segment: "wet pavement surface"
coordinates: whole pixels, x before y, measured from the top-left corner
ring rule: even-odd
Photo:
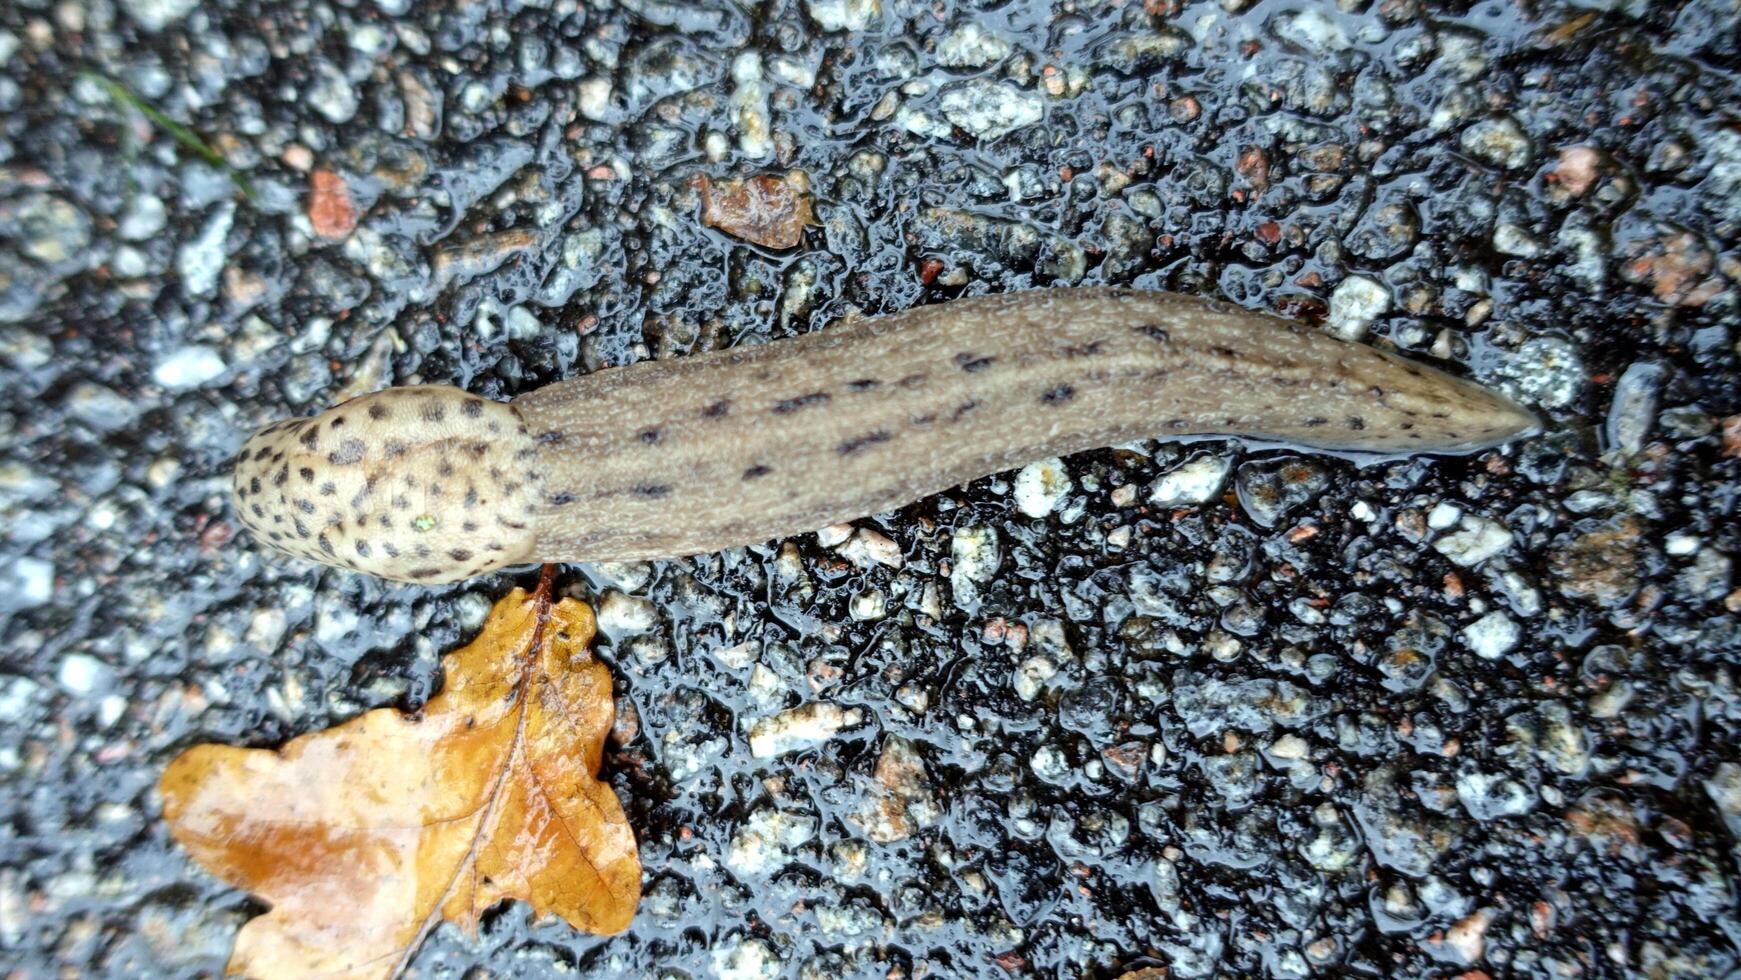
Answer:
[[[604,940],[503,907],[475,940],[439,928],[412,963],[415,976],[1080,977],[1165,965],[1173,976],[1734,977],[1741,969],[1740,595],[1732,566],[1741,544],[1741,9],[1734,1],[1065,3],[1050,7],[863,0],[481,4],[17,0],[0,8],[0,955],[20,977],[215,975],[255,904],[189,863],[167,838],[153,784],[168,759],[198,740],[268,747],[385,704],[414,708],[441,685],[436,658],[467,638],[522,571],[440,588],[398,586],[263,554],[227,509],[227,461],[254,426],[392,383],[448,382],[497,399],[606,366],[759,342],[964,294],[1103,282],[1219,296],[1439,363],[1508,392],[1544,417],[1544,435],[1479,457],[1373,462],[1220,441],[1134,445],[1039,464],[821,534],[687,560],[565,569],[563,582],[597,606],[624,716],[605,763],[641,840],[647,893],[632,929]],[[806,174],[816,221],[792,249],[757,246],[701,221],[701,181]]]

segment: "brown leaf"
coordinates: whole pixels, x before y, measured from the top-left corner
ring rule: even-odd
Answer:
[[[802,171],[794,170],[781,177],[761,175],[744,180],[726,180],[715,184],[704,175],[696,178],[694,185],[702,196],[702,223],[767,248],[784,249],[795,247],[801,242],[803,227],[816,223],[811,204],[808,176]]]
[[[633,834],[612,789],[595,778],[613,716],[611,675],[586,649],[595,627],[591,609],[574,599],[551,603],[547,579],[532,596],[519,589],[497,603],[477,640],[444,658],[447,687],[416,716],[378,709],[332,729],[294,739],[277,752],[200,744],[171,762],[159,785],[172,834],[204,868],[271,903],[271,911],[247,923],[239,932],[228,970],[264,980],[283,977],[389,978],[404,966],[428,931],[444,917],[472,934],[483,911],[502,899],[519,899],[589,932],[614,933],[628,927],[640,896],[640,866]]]
[[[357,225],[357,214],[348,188],[341,175],[329,170],[315,170],[310,174],[311,188],[308,215],[313,231],[320,237],[335,240],[345,239]]]

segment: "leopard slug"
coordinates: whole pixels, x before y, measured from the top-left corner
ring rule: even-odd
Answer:
[[[293,555],[402,581],[448,583],[514,563],[672,558],[751,544],[893,509],[976,478],[1040,459],[1142,439],[1197,435],[1238,436],[1332,450],[1387,454],[1468,453],[1534,432],[1534,416],[1492,392],[1428,367],[1288,321],[1185,295],[1106,288],[1068,288],[959,299],[755,346],[625,366],[551,384],[502,404],[441,385],[392,388],[355,398],[312,417],[279,421],[260,430],[244,445],[234,468],[234,500],[242,521],[264,544]]]

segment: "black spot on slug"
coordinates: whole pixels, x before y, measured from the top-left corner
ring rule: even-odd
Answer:
[[[672,488],[668,485],[655,485],[643,484],[635,487],[634,492],[638,495],[654,499],[659,499],[669,494]]]
[[[418,579],[422,579],[431,578],[441,574],[442,569],[431,567],[421,567],[409,571],[408,574],[411,578]]]
[[[1363,417],[1357,416],[1349,416],[1346,420],[1347,425],[1351,430],[1358,431],[1364,430],[1366,426]]]
[[[565,434],[558,430],[549,430],[538,435],[537,440],[541,444],[553,444],[561,442],[565,439]]]
[[[743,474],[742,479],[747,480],[757,479],[772,472],[770,467],[760,464],[756,464],[746,469]]]
[[[1313,428],[1322,426],[1326,424],[1328,420],[1322,417],[1312,416],[1304,420],[1303,424],[1307,427]]]
[[[900,387],[907,388],[913,388],[923,383],[926,376],[922,373],[914,373],[902,377],[897,383]]]
[[[1084,345],[1067,345],[1062,348],[1063,355],[1068,358],[1090,357],[1100,354],[1104,346],[1104,341],[1097,340]]]
[[[711,404],[704,409],[702,413],[704,417],[716,419],[726,417],[729,412],[730,403],[729,400],[722,399]]]
[[[893,436],[887,431],[879,430],[844,441],[838,445],[836,451],[842,455],[851,455],[869,446],[889,442]]]
[[[461,404],[461,413],[466,416],[472,418],[476,418],[482,415],[484,402],[477,399],[469,399]]]
[[[312,482],[314,477],[314,473],[311,467],[301,467],[298,471],[299,475],[304,482]]]
[[[1231,348],[1223,345],[1212,345],[1208,347],[1208,351],[1217,356],[1229,358],[1235,358],[1239,355]]]
[[[391,414],[391,410],[384,404],[377,402],[370,405],[367,411],[370,418],[376,420],[383,420],[389,418]]]
[[[1159,343],[1165,344],[1170,343],[1170,333],[1159,325],[1151,324],[1142,324],[1132,328],[1134,332],[1141,334]]]
[[[262,489],[260,481],[258,477],[252,477],[249,482],[249,489],[251,494],[259,494]]]
[[[660,431],[656,427],[642,431],[639,435],[639,440],[644,444],[653,444],[658,442],[660,438]]]
[[[866,378],[848,382],[846,386],[849,391],[856,392],[860,392],[873,389],[880,386],[881,382],[875,379]]]
[[[469,560],[471,556],[471,552],[464,549],[453,549],[448,552],[450,558],[455,561],[462,562]]]
[[[1073,398],[1076,392],[1073,386],[1067,384],[1055,387],[1043,393],[1039,399],[1041,403],[1055,405],[1064,403]]]
[[[830,397],[826,392],[814,392],[809,394],[779,401],[774,405],[772,410],[776,414],[788,414],[810,406],[827,402]]]
[[[318,443],[319,436],[317,427],[310,427],[301,437],[299,440],[304,446],[311,450],[315,448]]]
[[[420,409],[421,418],[430,422],[442,422],[445,417],[445,409],[439,401],[431,399],[425,402]]]
[[[396,458],[403,455],[407,452],[407,447],[405,443],[399,440],[393,439],[388,439],[384,445],[384,453],[387,458]]]
[[[336,492],[336,484],[332,481],[324,481],[319,488],[319,493],[323,496],[333,496]]]
[[[551,506],[564,506],[574,502],[577,499],[575,494],[571,491],[562,491],[549,495],[548,502]]]
[[[357,554],[362,557],[366,558],[371,555],[371,550],[366,540],[359,538],[354,543],[354,547]]]
[[[327,458],[329,463],[335,465],[351,465],[361,461],[366,451],[365,443],[361,439],[351,438],[343,441],[338,450],[328,454]]]
[[[346,416],[340,415],[333,419],[330,427],[335,430],[343,426],[346,421]]]
[[[980,403],[976,400],[970,399],[958,405],[953,414],[953,418],[958,420],[976,409]]]
[[[955,363],[964,371],[970,373],[977,373],[990,367],[996,360],[992,357],[976,357],[973,353],[963,352],[955,355]]]
[[[448,477],[452,476],[454,472],[454,468],[450,462],[445,459],[438,464],[438,475],[444,477]]]

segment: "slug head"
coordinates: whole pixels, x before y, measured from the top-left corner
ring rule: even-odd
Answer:
[[[531,559],[534,536],[530,515],[537,494],[527,474],[537,449],[513,407],[445,386],[414,386],[388,389],[347,401],[313,417],[278,421],[258,431],[244,445],[234,464],[233,500],[241,520],[263,544],[290,555],[400,581],[434,583],[454,581]]]

